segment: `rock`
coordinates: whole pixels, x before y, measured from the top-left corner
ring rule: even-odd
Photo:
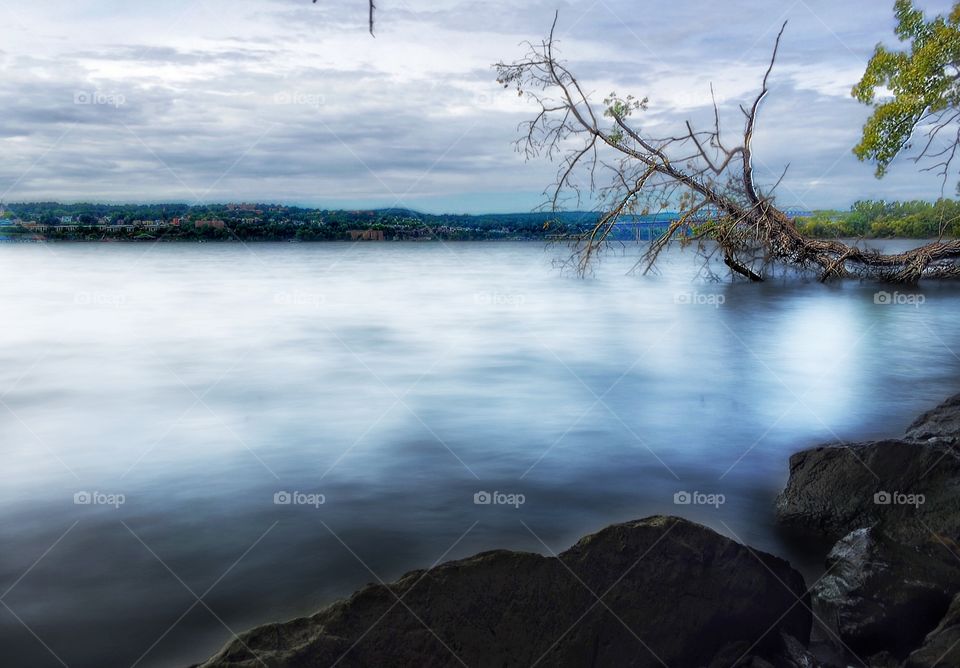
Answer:
[[[949,442],[960,442],[960,394],[956,394],[935,408],[923,414],[912,423],[906,433],[906,437],[913,440],[926,441],[933,439]]]
[[[869,657],[866,661],[865,665],[871,668],[901,668],[902,662],[894,655],[888,651],[883,651]]]
[[[752,653],[750,643],[742,641],[729,644],[720,650],[720,651],[709,664],[707,668],[773,668],[774,664]]]
[[[922,642],[925,636],[942,618],[955,594],[960,591],[960,565],[945,547],[923,549],[897,542],[876,528],[855,530],[838,542],[827,557],[827,574],[813,586],[814,611],[818,619],[829,625],[845,647],[863,658],[887,652],[901,660]],[[880,659],[872,659],[868,665],[881,665]]]
[[[790,476],[786,487],[777,498],[776,507],[779,520],[785,525],[828,535],[838,538],[858,528],[879,525],[886,532],[908,542],[925,541],[933,532],[955,542],[960,540],[960,393],[917,418],[907,431],[906,438],[839,446],[824,446],[797,453],[790,458]],[[910,503],[910,495],[924,502],[920,505]]]
[[[904,665],[904,668],[954,668],[960,665],[960,595],[956,595],[953,600],[946,614],[937,627],[928,634],[922,647],[911,653]]]
[[[956,594],[960,593],[960,515],[960,394],[918,418],[909,428],[905,438],[810,449],[791,456],[789,481],[775,502],[779,521],[789,527],[841,539],[827,557],[828,572],[812,589],[816,618],[827,626],[837,648],[857,655],[858,662],[873,666],[900,666],[908,655],[920,665],[935,665],[934,649],[925,655],[919,645],[940,648],[956,632],[945,612]]]
[[[935,533],[950,541],[960,540],[960,449],[942,441],[923,443],[901,440],[885,440],[845,446],[825,446],[799,452],[790,458],[790,475],[787,485],[776,499],[776,511],[780,522],[787,526],[820,533],[839,538],[854,530],[870,526],[880,526],[886,532],[907,543],[926,542]]]
[[[743,641],[732,643],[722,649],[709,664],[708,668],[826,668],[824,664],[816,659],[802,642],[781,631],[779,650],[766,650],[767,658],[761,657],[753,653],[749,644]]]
[[[747,548],[702,526],[678,518],[658,516],[608,527],[584,538],[558,557],[503,551],[488,552],[423,571],[409,573],[390,585],[371,585],[307,618],[264,626],[245,633],[204,664],[204,668],[272,666],[345,666],[460,666],[522,666],[539,665],[707,666],[721,650],[737,642],[760,661],[783,654],[782,632],[797,639],[801,647],[808,641],[811,621],[803,577],[781,559]]]
[[[783,642],[783,648],[781,654],[781,660],[777,665],[787,668],[819,668],[823,665],[816,660],[806,646],[797,639],[785,633],[781,633],[781,638]]]

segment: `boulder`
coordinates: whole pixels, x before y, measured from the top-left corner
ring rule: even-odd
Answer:
[[[904,665],[904,668],[954,668],[960,665],[960,593],[953,600],[946,614],[937,627],[927,635],[922,647],[911,653]]]
[[[765,656],[759,656],[751,651],[752,649],[748,643],[742,641],[729,644],[719,652],[709,664],[708,668],[828,668],[827,664],[820,661],[809,651],[805,644],[786,633],[781,632],[779,649],[766,648]]]
[[[784,636],[795,638],[791,649],[798,655],[809,639],[811,619],[803,577],[780,558],[747,548],[700,525],[674,517],[658,516],[612,526],[586,537],[557,557],[505,551],[488,552],[406,575],[388,585],[371,585],[307,618],[267,625],[245,633],[201,666],[208,668],[268,666],[413,666],[528,666],[533,665],[708,666],[721,651],[737,643],[756,660],[753,665],[776,664],[785,650]]]
[[[829,625],[831,634],[839,637],[845,647],[860,657],[868,657],[886,652],[902,660],[912,650],[921,644],[925,636],[942,618],[955,594],[960,591],[960,569],[953,555],[944,547],[923,549],[898,542],[873,527],[853,531],[837,543],[827,557],[827,573],[813,587],[814,610],[818,620]]]
[[[842,446],[825,446],[799,452],[790,457],[790,475],[786,486],[776,499],[776,510],[779,521],[786,526],[839,538],[857,529],[876,526],[905,542],[928,541],[934,533],[951,540],[960,540],[960,448],[940,440],[923,443],[896,439]]]
[[[924,413],[911,424],[906,433],[907,439],[922,441],[938,440],[948,442],[960,442],[960,394],[956,394],[935,408]]]
[[[791,456],[789,481],[775,502],[778,519],[786,527],[839,539],[827,558],[827,573],[812,589],[814,611],[838,650],[855,654],[859,663],[872,666],[900,666],[908,655],[917,666],[938,665],[935,653],[957,632],[946,610],[960,589],[960,459],[960,394],[919,417],[907,430],[905,438],[836,446],[821,446]]]

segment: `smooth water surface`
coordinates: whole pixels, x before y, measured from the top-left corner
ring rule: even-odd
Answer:
[[[689,252],[670,255],[658,276],[627,275],[638,249],[607,256],[586,281],[561,273],[551,262],[563,252],[536,244],[65,244],[0,246],[0,454],[0,642],[5,666],[168,666],[200,661],[249,626],[306,614],[370,581],[394,579],[407,570],[497,547],[558,553],[582,535],[611,523],[658,513],[681,514],[815,571],[805,552],[778,535],[772,520],[771,500],[786,479],[788,454],[810,445],[899,434],[918,413],[960,389],[960,291],[945,285],[877,297],[877,285],[774,281],[761,285],[697,282],[697,262]],[[674,504],[675,493],[723,494],[720,506]],[[479,492],[522,495],[522,506],[474,503]]]

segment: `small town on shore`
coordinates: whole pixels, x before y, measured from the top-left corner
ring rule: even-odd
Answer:
[[[193,205],[181,203],[149,204],[116,204],[37,202],[0,204],[0,242],[74,241],[389,241],[560,240],[592,228],[600,219],[599,213],[586,211],[477,214],[431,214],[400,208],[361,210],[336,210],[258,203],[236,203]],[[785,208],[806,236],[821,238],[922,238],[955,237],[960,229],[960,202],[943,198],[932,203],[924,201],[890,202],[879,200],[858,201],[846,211]],[[683,214],[675,211],[641,212],[620,216],[608,238],[612,240],[651,240],[660,235]],[[690,228],[707,225],[720,214],[715,211],[704,211],[689,219]]]
[[[7,241],[185,240],[302,241],[359,241],[502,240],[542,239],[550,235],[560,235],[596,221],[596,214],[585,213],[567,214],[532,213],[479,215],[427,214],[405,209],[353,210],[328,210],[269,204],[236,203],[196,206],[184,204],[67,204],[43,202],[0,204],[0,239]]]

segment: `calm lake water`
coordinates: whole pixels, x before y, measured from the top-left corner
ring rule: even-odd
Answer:
[[[960,389],[960,292],[953,286],[930,286],[875,302],[876,285],[775,281],[757,285],[698,282],[691,253],[671,254],[658,277],[627,276],[638,249],[607,256],[589,280],[562,274],[551,263],[562,252],[536,243],[423,244],[69,244],[0,246],[0,454],[0,663],[12,666],[172,666],[203,660],[238,632],[257,624],[306,614],[370,581],[494,547],[559,553],[583,534],[612,523],[659,513],[680,514],[792,561],[810,573],[819,559],[777,533],[772,521],[771,500],[786,479],[788,454],[810,445],[899,434],[917,414]],[[674,504],[678,492],[724,495],[722,506]],[[499,492],[498,503],[474,503],[479,492]]]

